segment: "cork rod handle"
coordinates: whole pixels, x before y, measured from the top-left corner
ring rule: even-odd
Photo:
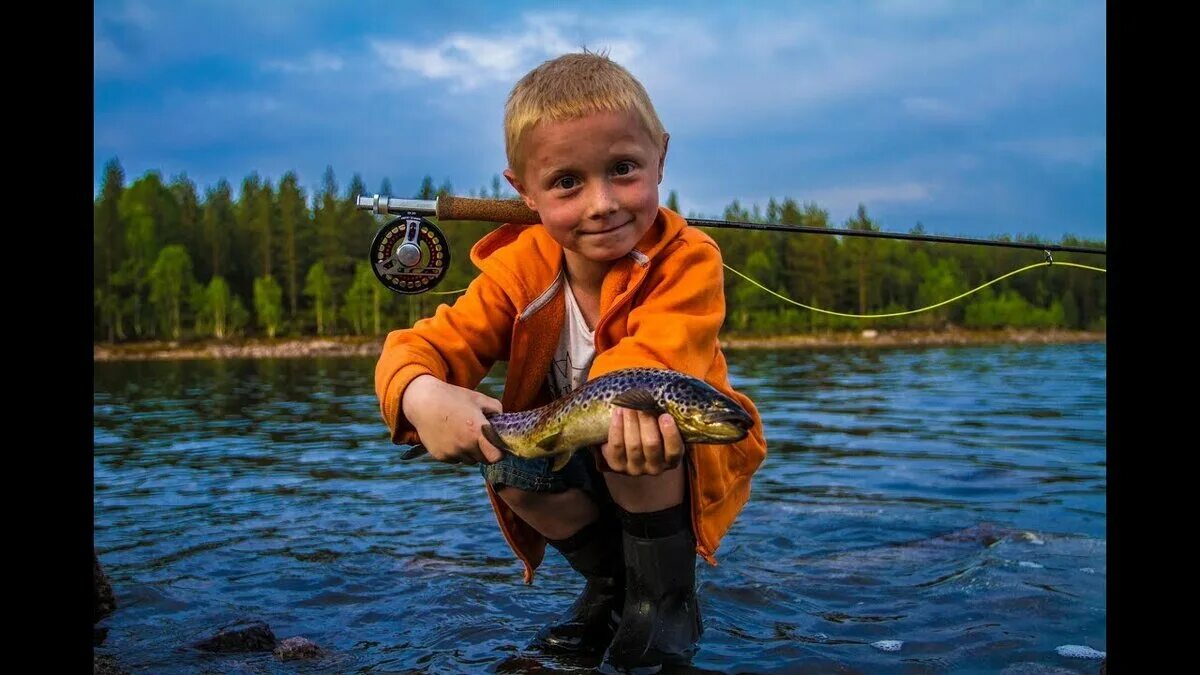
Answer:
[[[437,198],[437,217],[441,220],[469,220],[504,223],[527,224],[536,224],[541,222],[538,213],[531,210],[520,199],[485,199],[467,198],[444,195]]]

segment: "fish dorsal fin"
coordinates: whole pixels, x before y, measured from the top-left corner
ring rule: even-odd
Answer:
[[[557,472],[567,465],[573,454],[574,453],[562,453],[555,458],[555,459],[551,469],[552,472]]]
[[[649,390],[642,388],[634,388],[616,395],[612,400],[612,404],[616,406],[652,413],[659,414],[665,412],[654,396]]]

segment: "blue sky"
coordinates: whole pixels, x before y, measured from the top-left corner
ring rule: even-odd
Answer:
[[[683,210],[716,217],[735,198],[747,205],[787,197],[819,203],[839,227],[861,202],[885,230],[906,231],[920,221],[930,232],[968,236],[1004,234],[1106,238],[1106,16],[1103,2],[972,2],[965,0],[773,3],[612,2],[579,4],[510,1],[506,3],[277,1],[96,1],[94,28],[94,166],[97,191],[104,162],[118,156],[129,182],[153,168],[169,179],[183,171],[203,189],[225,176],[235,188],[252,170],[277,182],[286,170],[295,170],[310,196],[331,164],[342,193],[355,172],[373,192],[389,177],[397,196],[412,196],[426,173],[463,194],[486,185],[505,168],[501,109],[512,84],[531,67],[568,51],[605,49],[644,83],[672,139],[661,195],[677,190]]]

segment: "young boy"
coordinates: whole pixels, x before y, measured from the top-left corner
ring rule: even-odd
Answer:
[[[440,305],[433,317],[388,335],[376,371],[376,388],[394,443],[422,443],[439,462],[481,464],[486,487],[504,536],[524,566],[529,584],[549,542],[587,580],[582,594],[559,623],[542,629],[533,645],[546,650],[603,653],[603,672],[655,672],[665,663],[686,663],[693,655],[703,627],[695,593],[695,554],[714,564],[717,545],[749,497],[751,476],[766,456],[761,420],[751,400],[731,388],[717,336],[725,314],[721,255],[713,240],[658,202],[669,138],[640,82],[604,55],[568,54],[540,65],[516,83],[505,108],[507,180],[541,219],[540,226],[504,225],[483,238],[471,250],[472,261],[482,272],[453,306]],[[700,378],[739,402],[756,421],[747,438],[733,445],[685,445],[670,416],[623,409],[614,413],[606,445],[578,452],[561,471],[551,472],[549,460],[526,460],[503,454],[480,435],[486,412],[527,410],[549,402],[607,372],[637,366],[673,369]],[[473,391],[496,360],[509,360],[502,402]]]

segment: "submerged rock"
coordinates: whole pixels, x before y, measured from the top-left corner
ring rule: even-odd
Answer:
[[[96,553],[94,550],[94,616],[93,623],[95,623],[115,610],[116,604],[111,585],[100,564]]]
[[[235,623],[220,630],[216,635],[196,643],[195,647],[205,651],[225,653],[261,651],[272,651],[277,643],[277,639],[267,624],[262,621],[244,621]]]
[[[125,671],[120,668],[113,656],[102,654],[94,654],[93,661],[94,666],[93,675],[126,675]]]
[[[280,641],[274,650],[274,655],[283,661],[316,658],[323,656],[324,652],[318,645],[303,637],[292,637]]]

